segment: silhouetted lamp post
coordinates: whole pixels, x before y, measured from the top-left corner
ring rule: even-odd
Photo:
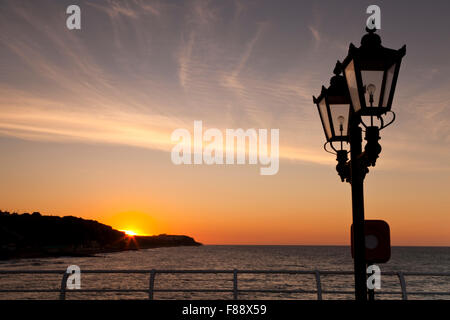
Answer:
[[[328,153],[327,144],[332,148],[337,156],[337,163],[336,169],[342,181],[351,183],[353,220],[355,294],[356,300],[367,300],[365,246],[363,182],[369,166],[374,166],[381,151],[379,131],[392,123],[395,119],[395,115],[391,110],[392,103],[401,62],[406,52],[405,46],[398,50],[389,49],[382,46],[380,37],[375,33],[375,29],[366,29],[368,33],[361,39],[361,45],[358,49],[351,43],[348,55],[341,64],[338,60],[328,88],[322,87],[321,93],[318,98],[313,97],[313,101],[317,106],[327,142],[323,146]],[[365,128],[365,138],[367,142],[362,153],[362,130],[361,125]],[[384,117],[388,112],[392,114],[391,120],[386,124]],[[362,117],[369,118],[370,126],[362,121]],[[347,159],[350,151],[350,160]]]

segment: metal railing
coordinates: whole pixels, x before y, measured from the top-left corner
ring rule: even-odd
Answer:
[[[124,292],[133,293],[131,292],[147,293],[150,300],[154,299],[154,293],[158,292],[175,293],[231,293],[233,299],[237,300],[242,293],[274,293],[297,294],[312,294],[316,295],[318,300],[322,300],[324,294],[354,294],[353,290],[324,290],[322,286],[321,279],[322,275],[353,275],[353,271],[330,271],[308,270],[206,270],[164,270],[153,269],[149,270],[82,270],[81,274],[144,274],[149,275],[149,286],[145,289],[108,289],[104,288],[92,289],[83,289],[67,290],[67,281],[70,274],[65,271],[57,270],[0,270],[0,275],[5,274],[59,274],[62,276],[60,288],[50,289],[0,289],[0,293],[30,293],[59,292],[59,296],[60,300],[65,300],[67,292],[116,292],[114,293]],[[296,289],[292,290],[282,289],[239,289],[238,284],[238,274],[249,274],[312,275],[315,279],[315,290],[308,290]],[[194,289],[187,288],[165,289],[155,288],[156,274],[232,274],[232,281],[233,285],[231,289]],[[450,277],[450,273],[416,272],[382,272],[382,276],[397,276],[399,281],[401,291],[386,291],[376,290],[376,295],[397,295],[406,301],[410,295],[428,296],[430,295],[441,296],[450,296],[450,287],[448,291],[407,291],[406,276],[423,276]]]

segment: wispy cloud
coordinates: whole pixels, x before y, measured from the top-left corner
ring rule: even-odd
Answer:
[[[62,141],[75,141],[93,143],[121,144],[166,151],[170,150],[172,143],[169,137],[172,129],[186,124],[175,119],[157,115],[146,115],[139,113],[123,112],[117,111],[101,114],[62,110],[53,109],[48,110],[52,105],[52,101],[47,101],[43,107],[34,105],[27,107],[20,106],[19,110],[2,111],[0,115],[0,130],[5,134],[31,140]]]
[[[152,3],[145,1],[140,0],[126,1],[107,0],[106,3],[101,4],[94,2],[87,2],[86,4],[99,10],[104,12],[111,18],[116,18],[122,16],[126,18],[138,19],[141,15],[150,14],[154,16],[160,16],[162,7],[161,3],[153,1]]]
[[[179,70],[178,76],[179,76],[180,85],[185,89],[187,89],[189,78],[191,62],[191,58],[195,41],[195,33],[190,31],[187,41],[183,39],[183,43],[185,41],[187,42],[181,46],[180,53],[178,58]]]
[[[247,63],[250,57],[257,42],[267,25],[266,23],[259,23],[257,30],[255,34],[252,39],[248,42],[242,54],[240,59],[235,67],[231,73],[225,75],[223,83],[224,86],[234,90],[237,94],[241,96],[245,94],[245,89],[244,85],[240,82],[239,77],[240,74]]]
[[[194,56],[195,52],[196,42],[200,35],[204,36],[205,32],[208,32],[218,18],[216,10],[212,8],[209,1],[201,0],[196,0],[187,4],[188,8],[187,12],[183,17],[183,29],[181,35],[181,43],[178,52],[177,58],[179,71],[178,72],[178,76],[181,87],[185,90],[189,88],[189,82],[192,76],[192,73],[196,73],[196,69],[203,63],[207,61],[199,61],[198,57]],[[206,48],[200,48],[201,50]]]
[[[0,39],[0,134],[27,139],[122,144],[167,151],[171,150],[170,132],[179,127],[190,128],[194,120],[204,120],[205,126],[221,128],[280,128],[280,156],[286,159],[319,163],[331,163],[335,160],[322,152],[323,134],[311,97],[320,87],[325,76],[316,53],[303,45],[295,46],[295,37],[290,37],[287,43],[288,50],[273,48],[279,26],[269,19],[258,17],[249,20],[249,15],[254,14],[252,4],[237,1],[227,17],[217,3],[201,0],[178,4],[155,1],[130,0],[126,1],[86,2],[90,15],[105,28],[99,29],[90,24],[90,31],[70,32],[64,27],[64,14],[47,15],[47,6],[53,2],[44,0],[40,6],[26,1],[18,7],[11,1],[0,14]],[[440,81],[442,85],[432,89],[418,83],[416,87],[409,84],[410,89],[404,97],[398,96],[405,118],[402,123],[409,123],[411,128],[423,127],[427,134],[425,139],[411,129],[403,129],[402,134],[414,134],[423,143],[432,143],[428,150],[432,153],[441,147],[435,141],[448,144],[450,140],[448,106],[447,81]],[[301,24],[299,38],[336,49],[316,20]],[[444,73],[432,67],[426,75],[426,81],[434,81]],[[400,149],[405,140],[399,135],[396,142]],[[246,30],[238,34],[233,30]]]
[[[312,26],[309,26],[309,30],[310,30],[313,37],[315,41],[315,45],[317,48],[320,44],[322,39],[319,31],[316,27]]]

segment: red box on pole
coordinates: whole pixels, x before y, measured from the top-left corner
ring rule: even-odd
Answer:
[[[389,261],[391,253],[390,236],[390,230],[389,226],[386,221],[380,220],[365,220],[364,225],[365,233],[366,255],[366,260],[368,264],[373,263],[384,263]],[[351,248],[352,258],[354,257],[353,232],[353,224],[351,227]]]

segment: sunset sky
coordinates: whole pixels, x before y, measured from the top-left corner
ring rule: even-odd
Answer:
[[[450,245],[450,46],[449,1],[378,1],[184,1],[55,1],[0,0],[0,210],[79,216],[143,234],[186,234],[205,244],[349,244],[351,219],[350,184],[341,182],[335,170],[335,157],[323,151],[324,136],[312,95],[318,95],[322,84],[328,86],[336,60],[345,58],[351,41],[358,46],[365,27],[367,5],[378,4],[381,8],[381,35],[384,46],[397,49],[406,43],[408,52],[403,60],[392,109],[397,113],[396,123],[381,132],[382,154],[365,179],[366,219],[384,219],[390,224],[392,245]],[[275,128],[280,130],[280,168],[276,176],[259,175],[260,165],[174,165],[171,161],[171,132],[180,127],[193,132],[193,120],[202,120],[204,127],[221,129]],[[66,8],[77,3],[81,9],[81,30],[68,30]]]

